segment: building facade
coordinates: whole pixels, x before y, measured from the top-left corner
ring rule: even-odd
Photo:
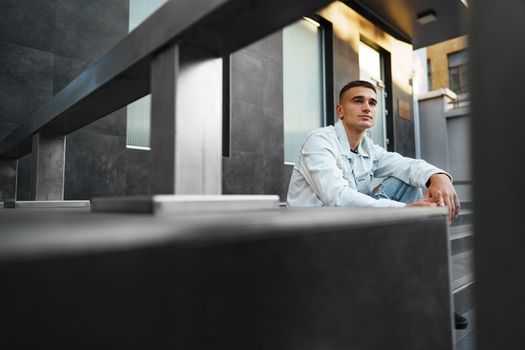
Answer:
[[[350,80],[365,79],[374,82],[380,91],[381,107],[378,123],[380,127],[371,136],[384,147],[407,156],[415,156],[412,87],[412,46],[391,36],[342,2],[336,1],[316,13],[308,14],[297,22],[224,58],[227,85],[225,89],[224,138],[222,188],[224,194],[277,194],[285,201],[294,155],[308,129],[334,123],[334,112],[340,88]],[[120,41],[129,32],[133,1],[123,0],[100,0],[89,2],[75,1],[71,3],[56,1],[17,3],[7,8],[10,14],[2,19],[0,41],[2,68],[0,120],[3,137],[23,122],[70,81]],[[124,108],[67,136],[64,199],[89,199],[97,197],[147,194],[147,175],[148,150],[127,147],[129,128],[128,109]],[[29,155],[19,160],[17,194],[19,201],[31,198],[31,161]],[[308,49],[317,50],[303,53],[318,69],[295,64],[289,52]],[[303,114],[310,100],[317,100],[319,115],[313,125]],[[312,86],[311,96],[298,94],[297,89],[306,84]],[[313,47],[307,48],[293,35],[307,35],[302,39],[311,41]],[[42,28],[35,37],[33,29],[35,25]],[[304,84],[297,82],[298,77],[305,77]],[[27,16],[34,17],[34,21],[23,21]],[[295,142],[295,148],[287,151],[288,147]],[[296,127],[302,130],[294,134]]]
[[[467,54],[468,40],[467,36],[462,36],[426,47],[429,82],[429,90],[434,90],[442,88],[448,88],[457,94],[468,93],[468,81],[467,77],[468,67],[468,58]]]

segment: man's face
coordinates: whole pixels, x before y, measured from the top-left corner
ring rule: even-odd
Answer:
[[[359,131],[363,131],[374,126],[376,115],[377,97],[375,92],[372,89],[364,87],[353,87],[345,92],[336,108],[337,115],[348,129]]]

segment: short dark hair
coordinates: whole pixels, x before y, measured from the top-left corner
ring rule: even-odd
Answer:
[[[375,86],[371,83],[367,81],[361,80],[356,80],[348,83],[342,88],[340,92],[339,99],[341,100],[345,92],[352,88],[357,87],[363,87],[371,89],[376,93],[377,93]]]

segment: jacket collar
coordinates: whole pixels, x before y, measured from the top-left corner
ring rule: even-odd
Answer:
[[[334,126],[340,143],[343,149],[343,154],[348,158],[352,158],[359,155],[369,159],[370,156],[370,146],[371,140],[365,135],[361,141],[357,151],[357,154],[351,151],[345,128],[341,120],[338,120]]]

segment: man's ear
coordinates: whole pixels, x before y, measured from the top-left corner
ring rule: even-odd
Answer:
[[[336,113],[338,117],[338,118],[342,120],[344,115],[343,114],[343,108],[341,104],[337,104],[336,107]]]

